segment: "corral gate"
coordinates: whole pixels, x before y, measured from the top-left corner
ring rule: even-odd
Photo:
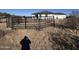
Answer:
[[[11,27],[13,29],[21,28],[24,29],[39,29],[39,30],[48,26],[54,25],[54,20],[52,19],[33,19],[30,17],[25,17],[15,16],[13,17],[9,17],[7,21],[7,27]]]

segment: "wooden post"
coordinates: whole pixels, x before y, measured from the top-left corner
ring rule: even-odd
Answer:
[[[8,19],[8,25],[11,29],[12,25],[12,20],[11,15]]]
[[[0,19],[0,24],[1,22],[1,17]]]
[[[27,18],[25,17],[24,16],[25,20],[25,30],[27,26],[26,27],[26,22]]]
[[[55,20],[53,15],[53,25],[55,28]]]
[[[42,19],[38,19],[39,26],[38,28],[39,32],[41,28],[40,20]]]
[[[12,27],[12,31],[14,28],[14,19],[15,18],[11,17],[11,21],[12,25],[11,24]]]
[[[45,27],[49,26],[48,25],[46,21],[46,17],[44,20],[45,20]]]
[[[8,20],[8,16],[6,19],[6,25],[8,29],[8,23],[9,25]]]

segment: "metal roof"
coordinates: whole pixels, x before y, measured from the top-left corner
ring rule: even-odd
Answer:
[[[51,14],[62,15],[67,15],[64,13],[55,13],[47,11],[43,11],[39,12],[32,13],[33,15],[38,14]]]

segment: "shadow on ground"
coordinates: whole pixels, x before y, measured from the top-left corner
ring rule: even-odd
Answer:
[[[21,40],[21,42],[20,43],[22,47],[21,46],[21,50],[30,50],[30,46],[31,42],[29,38],[26,36]]]

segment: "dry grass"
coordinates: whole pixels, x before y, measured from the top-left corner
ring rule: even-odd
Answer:
[[[64,41],[70,44],[72,44],[70,45],[67,46],[69,47],[73,44],[74,48],[71,49],[76,49],[76,45],[75,47],[74,43],[71,42],[75,39],[72,40],[70,37],[73,36],[71,37],[78,37],[79,35],[78,33],[77,36],[76,36],[75,31],[76,30],[73,31],[69,29],[64,29],[66,30],[52,27],[48,27],[41,30],[42,31],[37,31],[33,29],[21,29],[11,30],[6,28],[6,24],[0,24],[0,31],[1,37],[0,35],[0,49],[13,49],[11,50],[16,49],[20,49],[21,47],[20,42],[24,37],[25,35],[28,36],[28,37],[31,41],[31,45],[30,46],[32,50],[40,50],[38,49],[42,50],[57,49],[68,49],[66,48],[65,48],[64,43],[61,42]],[[57,40],[55,41],[54,37],[55,38],[56,36]],[[6,48],[5,47],[6,46],[9,48]],[[57,43],[55,42],[58,41]],[[60,46],[63,45],[62,47]],[[4,47],[4,48],[1,48],[2,47]],[[67,48],[69,49],[71,48]],[[53,42],[50,42],[51,41]],[[58,43],[59,42],[61,43]]]
[[[75,36],[67,34],[54,33],[50,33],[50,37],[49,40],[52,44],[52,49],[59,50],[70,50],[79,49],[79,37],[77,36]]]

